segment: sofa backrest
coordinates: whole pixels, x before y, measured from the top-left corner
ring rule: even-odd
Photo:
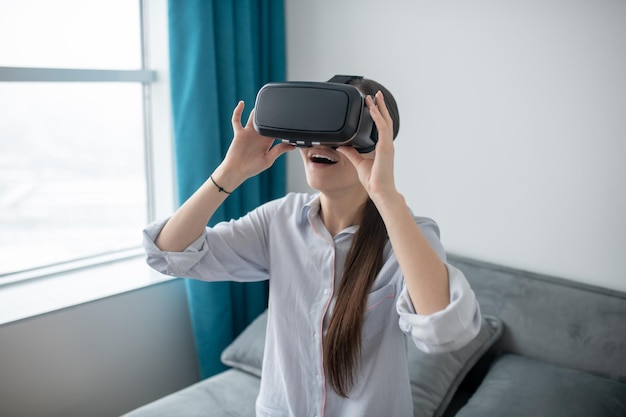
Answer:
[[[626,383],[626,293],[605,289],[558,278],[523,271],[457,256],[449,255],[449,262],[463,271],[475,292],[483,313],[498,316],[504,322],[504,333],[495,348],[502,351],[519,354],[570,368],[593,373],[621,381]]]

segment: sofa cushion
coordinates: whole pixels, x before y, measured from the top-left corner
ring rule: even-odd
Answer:
[[[442,416],[460,384],[469,371],[476,363],[502,335],[502,323],[497,317],[489,316],[483,316],[480,332],[469,344],[456,351],[436,354],[427,354],[417,349],[413,343],[408,342],[408,353],[409,369],[415,416]]]
[[[496,416],[519,417],[535,416],[600,417],[608,416],[619,417],[626,416],[626,384],[613,380],[596,376],[588,373],[565,368],[512,354],[505,354],[495,360],[478,389],[468,402],[458,413],[456,417],[473,417]]]
[[[475,294],[483,314],[497,316],[504,322],[506,330],[495,348],[499,350],[599,375],[604,375],[615,380],[626,381],[626,332],[624,327],[626,314],[626,291],[618,291],[542,274],[533,273],[505,266],[449,255],[448,262],[463,271]]]
[[[234,341],[222,351],[221,360],[225,365],[242,370],[256,376],[260,377],[262,365],[267,321],[267,309],[245,328]]]
[[[417,349],[413,343],[408,342],[408,355],[409,369],[415,414],[421,416],[441,416],[450,402],[460,383],[469,370],[492,345],[498,340],[502,333],[502,323],[497,317],[483,317],[481,329],[478,335],[467,345],[457,351],[437,354],[427,354]],[[221,358],[222,362],[227,365],[260,377],[263,357],[267,314],[267,310],[257,318],[223,351]]]

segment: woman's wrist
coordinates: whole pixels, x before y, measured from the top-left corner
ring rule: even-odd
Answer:
[[[386,217],[394,216],[397,210],[407,210],[406,201],[403,195],[397,191],[393,191],[385,194],[386,195],[373,196],[371,197],[379,212],[384,221]]]
[[[235,169],[229,169],[227,166],[219,165],[211,175],[208,181],[211,183],[211,186],[216,187],[221,192],[225,192],[226,194],[230,194],[244,182],[246,178],[242,178]]]

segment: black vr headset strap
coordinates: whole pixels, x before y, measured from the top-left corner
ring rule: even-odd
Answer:
[[[350,84],[351,81],[357,79],[363,79],[363,76],[347,75],[336,75],[331,78],[331,79],[327,81],[333,83],[346,84]]]

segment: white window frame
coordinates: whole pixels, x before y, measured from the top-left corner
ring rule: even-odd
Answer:
[[[0,67],[0,82],[120,82],[141,83],[143,87],[144,139],[147,206],[147,217],[150,221],[170,215],[175,207],[175,197],[172,120],[170,99],[167,0],[139,0],[142,35],[142,68],[138,70],[110,70],[43,68]],[[129,273],[136,274],[139,268],[147,278],[129,279],[129,286],[117,283],[102,291],[103,296],[111,295],[112,287],[116,293],[168,279],[154,273],[144,274],[146,267],[143,261],[143,249],[138,247],[101,255],[14,273],[0,277],[0,306],[0,324],[31,315],[27,311],[21,312],[8,311],[11,304],[17,307],[18,303],[8,303],[2,301],[16,300],[20,294],[27,297],[37,291],[36,284],[59,286],[67,285],[65,278],[70,276],[74,279],[82,274],[88,275],[90,280],[101,274],[103,281],[111,280],[104,271],[115,269],[117,275],[122,270],[125,264],[129,265]],[[78,295],[76,303],[98,298],[98,294],[90,292],[88,297]],[[74,301],[66,300],[58,303],[58,308],[70,306]],[[32,311],[32,315],[42,313],[41,309]],[[56,309],[51,305],[48,310]]]

